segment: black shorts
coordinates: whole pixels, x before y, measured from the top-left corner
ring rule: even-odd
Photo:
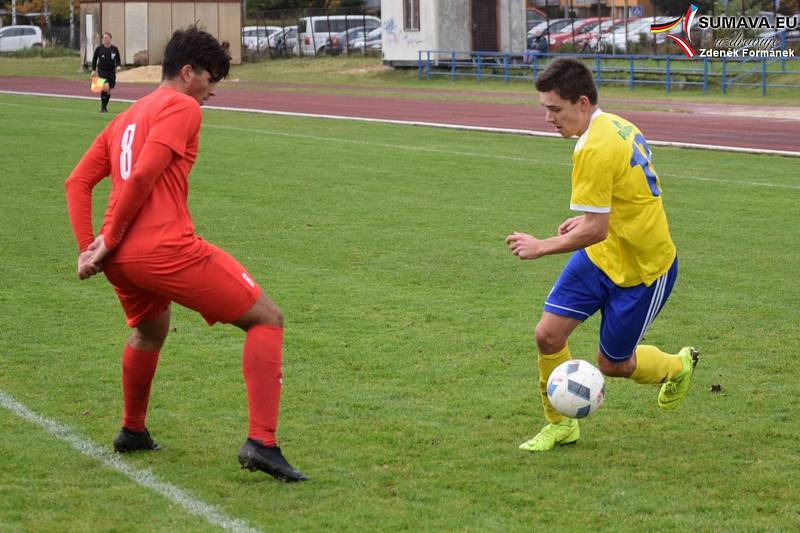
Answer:
[[[98,77],[102,78],[106,80],[109,86],[112,90],[115,86],[116,76],[115,72],[108,72],[98,71],[97,73]]]

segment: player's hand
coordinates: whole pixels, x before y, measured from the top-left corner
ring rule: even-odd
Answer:
[[[88,249],[78,255],[77,266],[78,276],[80,280],[87,279],[102,270],[92,262],[92,256],[94,255],[94,251]]]
[[[91,77],[96,77],[97,75],[97,73],[94,69],[91,73]]]
[[[542,241],[529,234],[515,232],[505,238],[505,240],[512,253],[520,258],[529,260],[536,259],[544,255],[544,250],[542,245]]]
[[[91,245],[87,249],[79,255],[78,262],[78,275],[81,280],[86,279],[103,270],[102,262],[109,252],[105,244],[103,236],[99,235]]]
[[[571,231],[576,228],[583,219],[583,214],[575,217],[569,218],[562,223],[558,228],[558,234],[563,235]]]

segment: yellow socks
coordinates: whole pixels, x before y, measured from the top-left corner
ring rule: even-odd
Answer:
[[[629,377],[640,384],[650,384],[663,383],[672,379],[683,371],[683,366],[682,359],[678,356],[665,353],[654,346],[646,345],[638,345],[636,349],[636,368]]]
[[[664,383],[673,379],[683,371],[683,362],[680,356],[664,353],[655,346],[647,345],[638,345],[636,349],[636,367],[630,376],[631,379],[640,384],[649,384]],[[559,352],[548,355],[538,353],[539,380],[538,384],[544,412],[545,419],[552,424],[557,424],[566,418],[553,408],[547,396],[547,381],[551,373],[558,365],[571,359],[571,354],[567,343]]]
[[[549,401],[547,394],[547,381],[551,373],[558,365],[571,359],[571,356],[568,344],[564,344],[566,345],[557,353],[546,355],[539,353],[538,357],[539,377],[539,389],[544,411],[545,419],[550,423],[555,424],[561,422],[566,418],[553,408]]]

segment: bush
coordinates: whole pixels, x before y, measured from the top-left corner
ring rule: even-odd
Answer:
[[[35,47],[15,51],[7,54],[9,57],[22,58],[40,58],[63,57],[67,57],[71,56],[78,57],[80,52],[71,48],[33,46]]]

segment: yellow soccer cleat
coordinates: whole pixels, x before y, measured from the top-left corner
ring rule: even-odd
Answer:
[[[534,452],[547,451],[554,449],[557,446],[575,443],[580,437],[580,431],[578,421],[574,419],[567,418],[556,424],[548,424],[533,438],[519,446],[521,450]]]
[[[682,372],[672,379],[661,386],[660,392],[658,398],[658,404],[661,409],[667,410],[671,410],[676,408],[687,394],[689,389],[694,370],[697,364],[699,356],[699,352],[694,347],[685,347],[680,350],[678,356],[682,358],[683,368]]]

